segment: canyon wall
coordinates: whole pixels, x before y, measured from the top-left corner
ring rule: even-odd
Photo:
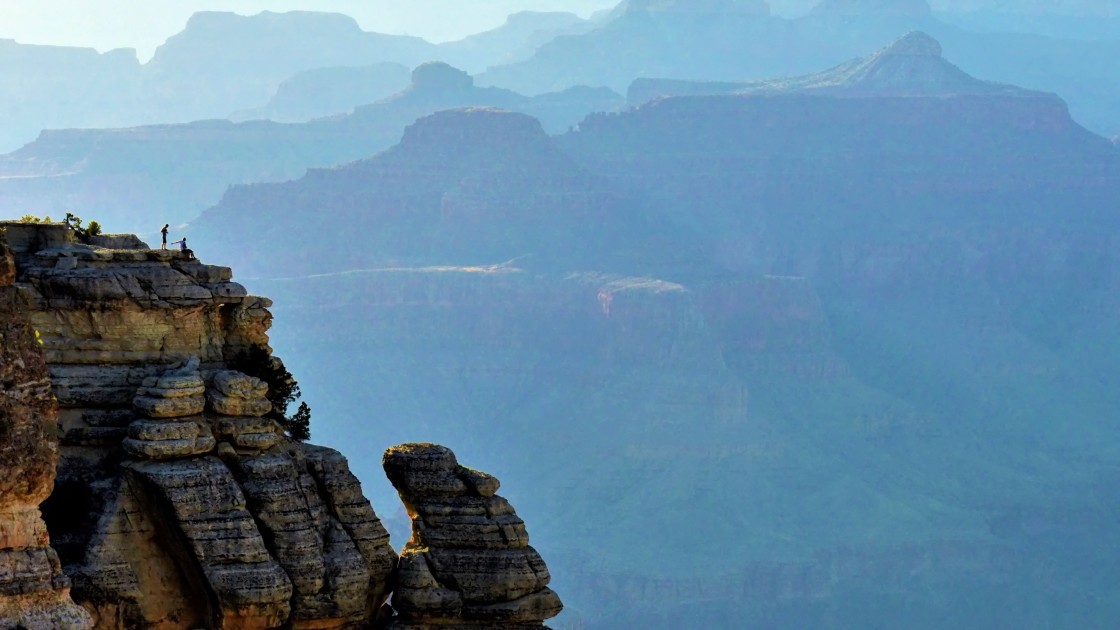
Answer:
[[[397,614],[385,603],[392,589],[398,556],[346,460],[337,451],[292,440],[270,396],[274,385],[256,376],[284,374],[283,366],[268,348],[269,299],[249,296],[227,268],[207,265],[178,250],[152,250],[131,236],[91,237],[82,242],[66,225],[6,223],[11,250],[4,266],[6,306],[27,339],[4,350],[19,353],[39,338],[27,376],[17,372],[8,397],[22,397],[34,413],[10,417],[36,429],[38,441],[18,433],[10,448],[18,501],[12,505],[11,547],[26,556],[26,579],[15,586],[45,606],[50,596],[70,606],[48,614],[69,614],[95,628],[343,628],[392,622]],[[458,613],[445,611],[445,622],[455,626]],[[65,599],[71,580],[73,598],[83,609]],[[500,565],[487,578],[501,580]],[[53,441],[57,409],[59,444]],[[43,499],[44,526],[37,510]],[[59,476],[52,493],[56,462]]]
[[[0,237],[0,378],[4,386],[0,401],[0,520],[0,628],[64,628],[83,629],[91,627],[89,615],[69,599],[70,581],[63,573],[57,554],[48,544],[47,529],[38,507],[52,491],[59,454],[54,434],[57,406],[51,394],[50,382],[34,330],[27,318],[14,287],[16,270],[11,251]]]

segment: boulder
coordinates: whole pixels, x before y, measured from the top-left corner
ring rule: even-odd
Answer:
[[[216,441],[207,425],[201,422],[201,418],[197,421],[164,422],[151,420],[136,420],[128,426],[128,436],[123,440],[122,445],[126,453],[138,459],[161,461],[203,455],[213,451]]]
[[[207,393],[207,402],[211,411],[219,415],[257,417],[265,415],[273,409],[273,405],[266,397],[268,390],[268,383],[237,371],[226,370],[217,373],[211,377],[212,388]]]
[[[390,627],[405,629],[428,624],[449,627],[543,626],[543,621],[560,613],[562,604],[557,594],[547,587],[551,576],[541,556],[530,546],[524,523],[505,499],[495,494],[500,485],[495,477],[459,465],[453,453],[445,447],[431,444],[407,444],[387,449],[383,459],[383,467],[412,517],[412,539],[404,546],[398,566],[398,585],[392,601],[399,614]]]
[[[240,449],[253,450],[266,450],[275,446],[283,440],[283,436],[277,423],[273,420],[257,417],[246,417],[236,418],[230,417],[217,420],[214,426],[216,435],[221,439]]]
[[[145,378],[133,401],[133,408],[138,414],[151,418],[180,418],[199,415],[205,410],[205,386],[199,371],[199,361],[197,357],[192,357],[181,366],[167,371],[160,375]]]

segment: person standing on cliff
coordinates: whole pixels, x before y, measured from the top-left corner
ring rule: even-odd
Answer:
[[[167,240],[168,236],[169,224],[165,224],[161,230],[162,238],[162,242],[161,249],[166,251],[167,247]]]

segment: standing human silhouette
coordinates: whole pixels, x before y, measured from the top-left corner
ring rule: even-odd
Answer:
[[[165,224],[161,230],[162,237],[162,241],[161,250],[167,250],[167,244],[169,224]]]

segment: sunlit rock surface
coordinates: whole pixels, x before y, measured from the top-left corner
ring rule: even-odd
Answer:
[[[151,250],[130,237],[105,237],[92,241],[130,247],[112,250],[82,243],[62,224],[5,224],[17,263],[0,265],[16,288],[4,290],[25,311],[41,336],[47,369],[34,386],[44,410],[41,427],[53,430],[52,386],[60,406],[61,459],[58,485],[43,509],[53,544],[60,551],[61,567],[49,549],[38,553],[45,565],[43,576],[63,596],[70,576],[75,600],[91,612],[95,628],[342,628],[372,621],[388,595],[396,556],[380,523],[343,457],[330,450],[290,441],[265,414],[273,410],[263,381],[229,369],[230,362],[252,347],[268,348],[269,300],[248,296],[227,268],[205,265],[176,251]],[[47,497],[57,455],[52,443],[24,444],[24,454],[40,468],[29,507]],[[33,532],[44,547],[48,530],[41,527]]]

